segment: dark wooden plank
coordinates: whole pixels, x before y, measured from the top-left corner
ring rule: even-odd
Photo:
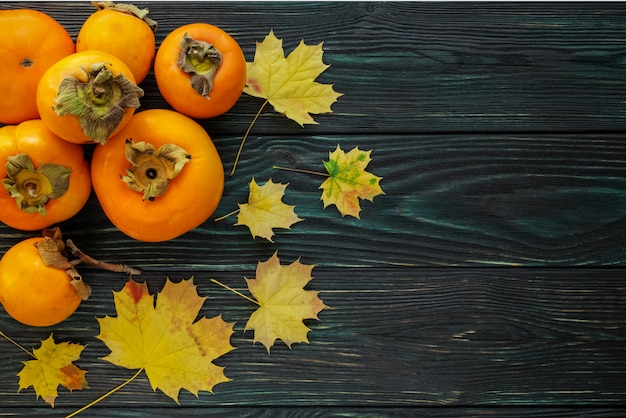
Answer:
[[[177,408],[173,407],[143,408],[128,406],[123,411],[124,417],[170,417],[175,416],[198,417],[214,417],[235,416],[243,418],[287,418],[348,417],[363,418],[400,417],[427,417],[490,416],[522,418],[539,416],[553,418],[596,417],[596,418],[620,416],[624,414],[624,408],[552,408],[548,407],[536,408],[530,408],[521,406],[508,408],[497,408],[421,407],[405,408],[365,407],[296,407],[292,408],[270,407],[207,407],[203,408],[195,407]],[[40,416],[49,415],[50,410],[42,408],[3,408],[0,412],[0,416]],[[87,417],[91,416],[100,418],[113,417],[119,417],[121,412],[117,409],[95,407],[92,412],[81,415]]]
[[[522,418],[527,417],[569,418],[582,417],[593,417],[597,418],[621,416],[625,413],[624,408],[552,408],[548,407],[532,408],[521,406],[508,408],[497,407],[493,408],[425,407],[401,408],[369,407],[322,407],[318,408],[304,407],[285,408],[277,407],[216,407],[200,408],[196,407],[176,408],[141,408],[129,406],[123,410],[124,417],[171,417],[175,416],[198,417],[214,417],[235,416],[243,418],[286,418],[349,417],[362,418],[401,417],[448,417],[489,416]],[[39,408],[5,408],[0,411],[0,416],[40,416],[49,415],[49,409]],[[103,418],[120,416],[120,410],[108,408],[96,408],[91,412],[80,416]]]
[[[216,386],[214,394],[202,393],[198,399],[183,390],[179,401],[185,406],[363,406],[494,405],[569,405],[622,406],[626,397],[626,289],[623,283],[624,269],[520,269],[500,268],[478,269],[427,269],[399,267],[383,269],[317,268],[309,288],[321,291],[320,296],[331,308],[320,313],[320,321],[308,321],[310,344],[295,344],[291,350],[278,343],[269,356],[261,345],[252,346],[252,334],[242,329],[255,306],[209,282],[211,276],[244,291],[242,275],[220,272],[193,272],[200,294],[208,298],[200,315],[212,317],[221,313],[226,321],[236,322],[232,343],[237,349],[217,360],[234,381]],[[2,315],[0,321],[6,334],[14,335],[27,347],[32,347],[53,332],[58,339],[88,344],[78,365],[88,370],[91,390],[63,394],[57,401],[57,409],[66,412],[99,396],[132,375],[132,371],[113,366],[100,360],[109,350],[94,337],[99,331],[94,316],[114,315],[111,290],[123,287],[124,277],[92,271],[84,276],[94,285],[94,294],[69,321],[49,329],[27,328]],[[15,395],[16,377],[25,355],[1,340],[4,356],[0,373],[0,402],[7,406],[38,407],[32,389]],[[103,402],[104,408],[122,405],[170,407],[173,402],[161,393],[154,394],[144,376]],[[159,291],[165,279],[162,274],[146,274],[150,290]],[[188,272],[168,271],[173,281],[188,276]]]
[[[175,2],[155,2],[148,5],[152,17],[161,24],[156,36],[159,43],[174,27],[197,21],[213,23],[229,31],[240,43],[248,60],[252,60],[255,46],[273,28],[290,52],[302,38],[309,44],[324,42],[325,60],[332,66],[319,79],[345,94],[333,108],[335,114],[318,116],[319,125],[305,127],[305,133],[437,132],[589,131],[626,129],[626,111],[618,93],[626,84],[624,65],[626,22],[626,5],[620,2],[550,3],[499,3],[417,2],[325,2],[284,4],[280,2],[213,2],[181,5]],[[63,23],[74,37],[93,9],[89,3],[3,3],[0,8],[33,7],[49,13]],[[242,135],[261,104],[259,99],[245,96],[228,115],[204,123],[210,132]],[[280,115],[266,111],[253,131],[253,135],[285,133],[291,135],[299,126]],[[144,100],[143,108],[168,107],[158,94],[149,94]],[[141,85],[149,92],[157,92],[153,74]]]
[[[435,265],[446,266],[513,265],[624,265],[626,261],[626,164],[626,144],[620,135],[540,135],[526,136],[492,135],[387,136],[321,136],[292,138],[272,137],[250,141],[235,177],[227,176],[224,198],[214,216],[199,228],[171,242],[152,244],[131,240],[115,229],[102,212],[94,197],[79,215],[61,227],[87,252],[102,259],[135,264],[140,268],[156,270],[170,268],[234,270],[254,268],[257,260],[266,259],[276,250],[293,259],[302,256],[308,263],[341,266]],[[275,165],[323,171],[322,162],[338,144],[346,151],[356,146],[373,150],[369,171],[383,177],[381,184],[386,195],[362,203],[361,220],[342,216],[334,207],[323,209],[318,188],[323,179],[317,176],[271,169]],[[270,179],[289,184],[284,198],[304,220],[288,230],[277,229],[273,244],[261,238],[253,239],[247,227],[234,225],[236,216],[215,223],[214,218],[232,212],[248,199],[248,183],[253,176],[260,183]],[[0,226],[0,250],[5,250],[20,239],[33,235]],[[215,141],[225,162],[232,161],[238,144],[235,138]]]

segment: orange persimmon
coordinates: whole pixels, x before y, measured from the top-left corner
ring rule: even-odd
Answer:
[[[45,239],[42,237],[25,239],[12,247],[3,255],[0,261],[0,302],[11,317],[26,325],[33,326],[49,326],[57,324],[68,318],[78,307],[82,300],[78,291],[71,283],[71,277],[63,270],[48,266],[44,262],[35,245]]]
[[[36,102],[36,91],[40,78],[47,69],[60,59],[75,52],[75,47],[72,39],[66,30],[52,17],[44,13],[30,9],[17,9],[15,10],[0,10],[0,62],[2,66],[2,75],[0,79],[0,123],[11,124],[16,124],[29,119],[39,118]]]
[[[219,205],[224,186],[224,172],[220,157],[211,139],[202,126],[192,119],[172,110],[154,109],[136,113],[125,127],[104,145],[95,148],[91,163],[93,187],[102,208],[109,219],[117,228],[132,238],[143,241],[155,242],[173,239],[205,222]]]
[[[134,76],[126,64],[118,58],[101,51],[81,51],[66,57],[55,63],[43,74],[37,89],[37,106],[42,120],[50,130],[67,141],[80,144],[96,142],[102,144],[126,124],[140,105],[139,100],[144,94],[143,90],[136,86]]]
[[[87,201],[91,192],[90,168],[84,157],[83,148],[79,145],[67,142],[52,133],[39,118],[22,122],[18,125],[6,125],[0,129],[0,177],[4,185],[0,189],[0,221],[14,228],[22,230],[39,230],[68,219],[80,211]]]
[[[177,111],[193,118],[209,118],[221,115],[231,109],[240,97],[246,82],[246,63],[244,55],[238,43],[226,32],[220,28],[206,23],[192,23],[178,28],[168,34],[161,44],[155,57],[154,70],[157,85],[164,99]]]
[[[78,34],[76,44],[76,51],[99,50],[110,54],[122,60],[131,70],[137,84],[144,80],[151,68],[156,51],[154,33],[157,23],[147,17],[148,11],[129,4],[92,2],[99,9],[86,19]]]

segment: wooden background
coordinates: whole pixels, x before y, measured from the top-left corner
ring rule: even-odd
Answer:
[[[81,416],[515,416],[614,416],[626,413],[626,101],[626,3],[362,3],[358,2],[278,3],[146,3],[158,24],[157,44],[176,26],[201,20],[224,28],[239,42],[249,62],[256,46],[272,28],[289,53],[302,39],[308,44],[324,43],[324,61],[332,66],[318,78],[343,93],[330,114],[316,116],[319,125],[302,127],[266,108],[251,132],[235,176],[226,176],[225,195],[214,217],[226,214],[247,200],[249,179],[290,182],[285,199],[304,220],[288,231],[278,230],[273,244],[251,236],[246,227],[234,227],[235,218],[208,222],[172,242],[152,244],[131,240],[111,226],[93,197],[77,217],[61,225],[66,235],[91,256],[141,267],[151,292],[159,291],[167,276],[176,281],[194,275],[200,294],[208,297],[201,314],[236,322],[232,351],[216,361],[234,381],[216,386],[213,394],[202,392],[198,398],[182,390],[179,407],[160,391],[153,392],[145,375]],[[56,340],[87,344],[77,365],[86,370],[91,389],[70,393],[61,388],[54,411],[29,389],[17,394],[17,374],[28,356],[0,339],[0,416],[67,415],[111,389],[135,373],[100,360],[109,351],[95,336],[100,332],[95,318],[114,314],[112,292],[123,288],[125,276],[87,269],[83,274],[95,292],[67,322],[46,329],[21,326],[0,310],[0,330],[32,349],[53,332]],[[276,250],[284,264],[296,260],[315,265],[310,285],[331,308],[321,312],[319,321],[308,321],[310,344],[276,345],[269,354],[242,329],[255,306],[209,282],[214,277],[243,291],[246,277],[254,277],[256,262],[268,259]],[[374,151],[368,170],[381,177],[385,194],[362,204],[361,220],[341,216],[333,206],[323,210],[317,176],[272,170],[273,164],[317,171],[339,143],[345,151],[355,147]],[[263,100],[244,95],[228,115],[200,122],[212,136],[229,173],[241,138]],[[71,3],[0,3],[0,8],[32,7],[56,17],[74,37],[94,8],[87,2]],[[141,109],[167,108],[151,73],[141,86],[147,91]],[[0,253],[32,234],[0,226]]]

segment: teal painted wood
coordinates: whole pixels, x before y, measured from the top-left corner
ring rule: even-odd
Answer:
[[[159,43],[174,27],[194,21],[213,23],[229,31],[241,45],[248,60],[252,60],[255,46],[272,28],[290,52],[302,39],[309,44],[324,42],[324,59],[332,67],[320,76],[320,81],[335,84],[336,90],[345,94],[333,108],[335,114],[318,116],[319,125],[306,127],[301,133],[444,132],[577,131],[626,130],[626,113],[620,95],[614,93],[626,86],[626,5],[620,2],[554,3],[482,3],[473,4],[437,2],[324,2],[302,3],[260,2],[198,3],[195,7],[174,2],[156,2],[149,5],[151,16],[160,23],[156,38]],[[245,96],[231,113],[206,123],[212,132],[243,135],[245,128],[261,105],[261,100]],[[88,2],[66,4],[41,2],[35,6],[62,21],[74,37],[81,24],[94,10]],[[251,134],[294,134],[297,124],[267,110]],[[147,95],[142,102],[144,108],[168,106],[158,95]],[[152,73],[142,85],[148,91],[155,91],[156,85]],[[24,7],[24,3],[2,3],[1,8]]]
[[[312,408],[308,407],[292,408],[258,407],[241,408],[223,407],[195,408],[184,408],[184,412],[180,412],[181,408],[140,408],[129,406],[123,411],[124,417],[163,417],[180,416],[197,417],[214,417],[235,416],[243,418],[312,418],[323,417],[370,418],[393,417],[398,418],[472,416],[491,416],[520,418],[529,417],[536,418],[537,416],[553,418],[595,417],[600,418],[618,416],[624,410],[617,408],[525,408],[521,406],[512,408],[461,408],[457,407],[391,408],[369,407],[328,407]],[[91,416],[104,418],[120,416],[120,411],[95,407]],[[42,416],[48,414],[49,410],[41,409],[20,409],[19,412],[25,411],[32,416]],[[15,409],[8,409],[0,412],[0,416],[10,416],[14,413]]]
[[[624,415],[626,396],[626,293],[623,283],[626,261],[626,122],[623,100],[626,8],[622,3],[374,3],[344,2],[290,3],[203,3],[191,14],[186,3],[147,3],[159,25],[158,42],[174,27],[194,20],[212,22],[234,34],[250,61],[255,45],[272,27],[290,51],[301,39],[310,44],[324,41],[325,61],[332,65],[320,78],[345,94],[333,107],[334,113],[315,117],[321,124],[303,128],[267,109],[254,127],[235,177],[227,177],[224,197],[214,217],[192,232],[170,242],[154,244],[133,241],[112,227],[93,196],[78,216],[62,224],[63,231],[91,256],[141,267],[151,292],[159,291],[167,275],[176,281],[193,275],[206,302],[201,315],[220,315],[236,324],[232,342],[238,349],[216,361],[234,381],[216,386],[214,394],[202,393],[198,399],[183,390],[180,407],[141,378],[82,416],[230,415],[245,416],[600,416]],[[91,389],[70,394],[62,389],[53,411],[29,389],[17,394],[17,374],[26,355],[0,339],[0,415],[36,416],[71,413],[133,375],[99,359],[109,352],[98,339],[97,317],[114,314],[112,291],[122,288],[126,277],[89,270],[83,273],[95,291],[67,322],[51,328],[31,328],[18,324],[0,310],[0,329],[30,349],[53,333],[58,340],[88,344],[78,365],[88,370]],[[320,313],[320,321],[308,321],[310,344],[295,345],[291,351],[279,343],[269,357],[243,328],[254,306],[209,282],[212,276],[243,290],[243,277],[254,277],[256,263],[270,257],[276,250],[285,264],[300,257],[303,263],[316,265],[311,285],[331,308]],[[342,216],[332,207],[323,210],[319,189],[321,177],[272,169],[274,165],[318,171],[336,145],[373,150],[369,170],[380,177],[385,194],[362,204],[361,220]],[[252,238],[245,227],[233,225],[235,218],[213,221],[247,200],[247,184],[253,176],[260,182],[270,179],[289,184],[285,199],[305,221],[277,232],[274,243]],[[200,122],[212,136],[229,172],[242,136],[262,101],[244,95],[228,115]],[[87,3],[0,3],[0,9],[33,6],[58,18],[74,37],[93,7]],[[166,107],[151,73],[142,86],[147,93],[141,109]],[[0,226],[0,255],[19,240],[34,235]]]
[[[291,350],[279,343],[267,354],[263,346],[252,344],[252,332],[244,332],[244,324],[256,306],[210,282],[211,276],[244,292],[245,283],[242,274],[194,271],[199,294],[208,297],[199,315],[210,317],[221,314],[227,322],[236,322],[232,343],[237,349],[215,361],[233,381],[215,386],[213,394],[203,393],[197,398],[182,390],[180,400],[182,406],[261,406],[274,407],[369,406],[387,407],[519,405],[622,406],[626,393],[623,383],[626,372],[626,296],[623,289],[624,269],[522,269],[500,268],[468,269],[398,267],[394,268],[315,268],[309,288],[316,289],[330,309],[320,312],[320,321],[307,321],[310,344],[295,344]],[[112,291],[124,286],[124,276],[89,271],[89,281],[94,287],[94,294],[65,324],[41,329],[22,327],[1,313],[0,320],[6,333],[17,337],[26,347],[35,347],[53,331],[55,338],[88,344],[77,364],[89,371],[90,390],[61,394],[54,409],[66,414],[113,388],[134,373],[99,360],[110,352],[95,336],[99,332],[95,318],[114,314]],[[27,355],[2,341],[4,354],[0,376],[3,386],[0,397],[5,406],[38,406],[32,389],[16,394],[17,374]],[[174,402],[158,391],[154,394],[144,375],[102,403],[101,407],[171,407]],[[162,274],[147,273],[144,277],[151,291],[159,291],[164,281]],[[188,277],[189,272],[168,271],[172,281]]]
[[[167,243],[136,243],[115,229],[102,212],[96,200],[92,198],[80,216],[62,224],[63,230],[88,252],[100,258],[135,264],[144,269],[163,270],[171,267],[207,270],[253,269],[258,259],[267,258],[278,248],[284,256],[294,259],[303,255],[304,260],[326,266],[388,266],[392,265],[447,266],[512,265],[518,266],[625,265],[626,185],[626,144],[620,135],[466,135],[311,136],[251,138],[235,176],[227,178],[224,196],[214,216],[194,231]],[[383,177],[381,184],[386,194],[362,203],[361,220],[341,216],[334,206],[324,209],[319,188],[323,177],[272,169],[274,165],[312,170],[323,170],[323,162],[338,143],[346,151],[356,147],[372,150],[370,172]],[[247,227],[235,226],[236,216],[215,223],[216,218],[235,210],[248,199],[248,184],[252,177],[260,183],[270,180],[289,184],[284,199],[306,221],[294,224],[290,230],[277,229],[273,244],[261,238],[253,239]],[[215,139],[227,168],[232,165],[238,144],[236,137]],[[17,241],[32,234],[2,228],[0,232],[0,249],[4,250]]]

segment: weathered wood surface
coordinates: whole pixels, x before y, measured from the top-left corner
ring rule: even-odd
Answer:
[[[334,113],[315,117],[320,124],[303,128],[266,109],[253,129],[236,175],[226,178],[226,192],[215,216],[225,215],[247,199],[249,178],[290,182],[285,200],[306,220],[277,233],[274,244],[251,237],[246,227],[233,227],[234,219],[212,220],[174,241],[156,244],[133,241],[114,229],[93,198],[78,216],[60,226],[89,255],[141,267],[151,292],[159,291],[167,275],[174,280],[194,276],[201,295],[209,297],[200,314],[237,322],[232,342],[237,349],[216,361],[234,381],[216,386],[214,394],[181,392],[180,406],[139,378],[82,416],[339,416],[616,416],[626,404],[626,160],[624,88],[626,84],[626,5],[622,3],[199,3],[192,12],[189,3],[146,3],[159,26],[158,42],[175,27],[195,21],[211,22],[232,33],[251,61],[255,45],[273,28],[288,52],[303,38],[308,45],[324,41],[325,61],[332,66],[319,78],[344,94],[333,107]],[[57,340],[88,344],[78,365],[87,370],[91,389],[70,394],[62,389],[53,411],[29,389],[17,394],[17,374],[26,356],[0,339],[0,416],[66,415],[113,388],[134,373],[99,360],[108,350],[98,339],[97,317],[114,314],[111,292],[122,287],[126,278],[91,270],[85,273],[95,292],[66,323],[43,329],[20,326],[0,309],[0,329],[31,349],[53,332]],[[257,261],[267,259],[275,250],[286,263],[298,259],[316,265],[311,286],[332,309],[323,310],[318,321],[310,321],[310,345],[274,346],[270,356],[242,329],[254,306],[208,282],[213,277],[241,290],[244,277],[253,277]],[[373,150],[369,170],[381,177],[385,195],[364,203],[360,220],[342,216],[332,207],[323,210],[319,189],[320,177],[271,169],[273,165],[319,170],[336,145]],[[204,122],[230,172],[239,141],[262,101],[244,95],[231,113]],[[0,3],[0,8],[34,7],[57,18],[74,37],[93,8],[88,2],[72,3]],[[141,108],[165,108],[151,73],[142,85],[147,94]],[[0,226],[0,253],[31,234]]]

